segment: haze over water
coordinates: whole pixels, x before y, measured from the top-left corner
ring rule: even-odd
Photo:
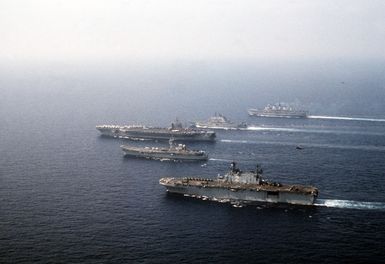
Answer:
[[[289,4],[284,1],[224,1],[170,1],[162,4],[155,1],[50,1],[40,0],[33,3],[22,1],[2,1],[0,5],[0,124],[0,263],[170,263],[205,263],[210,262],[235,263],[383,262],[385,206],[385,111],[384,6],[381,1],[293,1]],[[245,170],[254,169],[256,164],[261,164],[268,179],[285,183],[296,183],[316,186],[321,194],[314,207],[264,204],[235,208],[230,205],[170,195],[158,183],[160,176],[215,177],[226,172],[232,160]],[[187,126],[191,121],[205,120],[216,112],[222,113],[236,123],[246,121],[250,129],[239,131],[218,131],[215,144],[190,143],[189,148],[207,150],[211,159],[206,163],[176,163],[124,158],[119,145],[164,146],[162,142],[135,142],[101,137],[95,127],[99,124],[138,124],[167,126],[177,117]],[[247,108],[260,108],[276,102],[285,102],[310,111],[309,119],[252,118],[247,115]]]

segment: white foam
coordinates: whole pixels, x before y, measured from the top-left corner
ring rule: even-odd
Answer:
[[[230,143],[249,143],[249,141],[245,140],[232,140],[222,139],[221,142]]]
[[[367,135],[384,136],[385,134],[385,133],[372,132],[362,131],[342,130],[326,129],[295,128],[274,127],[254,126],[250,125],[247,129],[247,130],[252,131],[259,131],[280,132],[284,132],[305,133],[311,133],[332,134],[343,134],[362,135]]]
[[[338,116],[319,116],[311,115],[313,116],[308,116],[308,118],[317,119],[323,119],[336,120],[340,120],[357,121],[361,121],[378,122],[385,122],[385,119],[367,118],[348,117]]]
[[[288,132],[300,132],[305,131],[307,130],[291,128],[274,127],[270,127],[254,126],[250,126],[246,129],[248,130],[255,131],[271,131]]]
[[[208,160],[212,161],[227,162],[232,162],[232,160],[220,159],[211,158]]]
[[[313,205],[335,208],[359,209],[364,210],[385,210],[385,203],[379,202],[366,202],[360,201],[346,200],[326,199],[318,199],[316,203]]]

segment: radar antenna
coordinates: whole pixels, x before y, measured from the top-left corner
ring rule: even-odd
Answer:
[[[172,136],[169,140],[169,144],[170,148],[171,149],[174,145],[175,138],[173,137]]]
[[[232,161],[234,162],[231,162],[230,167],[231,172],[234,173],[241,173],[241,172],[237,167],[236,162]]]
[[[257,164],[256,167],[256,174],[257,176],[261,176],[263,174],[263,170],[259,164]]]

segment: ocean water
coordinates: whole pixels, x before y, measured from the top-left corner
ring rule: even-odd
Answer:
[[[252,107],[250,95],[226,90],[223,79],[219,84],[203,78],[198,81],[188,75],[146,75],[132,74],[127,78],[120,75],[104,77],[87,73],[49,72],[34,70],[1,75],[0,121],[0,263],[7,263],[202,263],[307,263],[312,262],[383,263],[385,238],[385,124],[383,116],[354,117],[354,113],[347,113],[341,118],[338,112],[318,112],[308,119],[273,119],[247,117],[246,108]],[[319,188],[320,196],[314,207],[264,204],[235,208],[230,205],[168,194],[158,181],[163,176],[186,176],[215,177],[219,173],[226,173],[230,161],[236,161],[242,169],[253,169],[257,163],[262,165],[266,179],[288,183],[310,184]],[[211,159],[205,163],[176,163],[124,158],[119,146],[123,144],[144,145],[163,145],[159,142],[137,142],[101,137],[95,128],[97,124],[141,123],[166,126],[177,116],[184,122],[208,118],[216,111],[220,111],[235,121],[247,121],[252,127],[243,131],[218,131],[216,144],[192,143],[188,147],[207,151]],[[216,86],[215,91],[204,91],[203,85]],[[185,87],[185,93],[176,87]]]

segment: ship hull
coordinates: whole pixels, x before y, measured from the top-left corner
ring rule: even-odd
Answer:
[[[229,188],[217,188],[198,186],[179,186],[167,185],[163,184],[166,188],[168,192],[188,196],[207,199],[221,202],[225,201],[230,202],[260,202],[279,203],[283,203],[301,205],[313,205],[316,197],[315,195],[280,191],[281,192],[271,192],[264,190],[237,189]]]
[[[287,118],[307,118],[307,113],[305,112],[269,112],[251,109],[248,112],[250,116],[264,117],[268,117]]]
[[[211,142],[215,141],[216,136],[214,132],[210,132],[204,131],[206,132],[186,131],[187,132],[181,131],[175,131],[164,129],[152,129],[134,130],[130,130],[107,128],[101,128],[97,127],[103,136],[128,139],[135,140],[168,140],[172,138],[176,141],[206,141]]]
[[[208,159],[207,155],[206,154],[198,155],[190,155],[174,153],[162,153],[158,152],[152,153],[148,152],[144,152],[132,150],[123,149],[124,155],[127,157],[144,158],[148,159],[163,160],[163,159],[168,160],[192,161],[204,161]]]

